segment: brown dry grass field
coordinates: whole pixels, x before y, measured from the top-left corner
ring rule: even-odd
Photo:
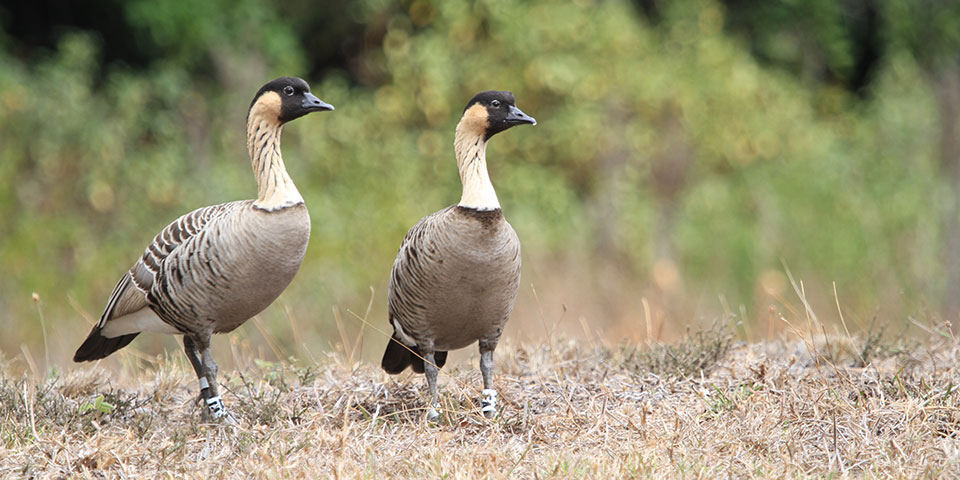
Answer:
[[[749,344],[736,341],[729,327],[717,324],[672,343],[631,346],[545,337],[541,345],[503,343],[497,352],[500,413],[494,420],[483,419],[478,410],[480,378],[473,359],[441,371],[442,418],[439,424],[424,423],[423,376],[388,377],[374,363],[351,360],[348,352],[333,353],[311,364],[252,362],[250,367],[221,373],[226,399],[240,426],[202,424],[194,400],[195,381],[178,351],[134,374],[118,375],[99,365],[73,369],[65,374],[14,374],[8,360],[0,378],[0,478],[590,478],[960,478],[959,344],[948,324],[929,329],[923,341],[890,340],[880,335],[799,335],[793,340]]]

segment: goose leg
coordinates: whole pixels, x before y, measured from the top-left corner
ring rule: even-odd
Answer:
[[[218,367],[212,356],[209,335],[196,338],[189,335],[184,335],[184,348],[190,362],[197,374],[200,385],[200,398],[203,402],[202,419],[205,422],[212,421],[225,421],[229,423],[237,423],[233,416],[226,410],[218,391],[218,385],[216,379]]]
[[[200,354],[193,339],[190,335],[184,335],[183,340],[184,350],[198,378],[200,386],[200,393],[197,401],[203,401],[203,405],[206,406],[206,399],[209,398],[210,386],[208,381],[203,372],[203,368]]]
[[[201,353],[204,372],[204,376],[208,381],[210,386],[209,395],[206,399],[207,413],[213,420],[223,420],[229,423],[237,423],[231,414],[227,411],[221,398],[218,392],[218,386],[216,378],[218,371],[218,366],[214,360],[210,346],[209,339],[203,345]]]
[[[436,384],[439,370],[436,365],[433,348],[427,349],[421,348],[424,360],[424,370],[428,385],[430,398],[429,403],[429,409],[427,413],[427,421],[434,422],[438,419],[440,406],[438,399],[437,386]]]
[[[480,368],[483,380],[483,387],[482,411],[485,417],[490,418],[495,416],[497,409],[496,401],[497,399],[497,392],[494,387],[493,382],[493,365],[494,367],[493,353],[496,346],[496,342],[486,342],[482,341],[479,343],[480,355]]]

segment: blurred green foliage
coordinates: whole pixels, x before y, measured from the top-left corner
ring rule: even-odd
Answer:
[[[939,178],[937,106],[920,63],[907,43],[890,43],[864,98],[832,82],[811,82],[803,74],[767,63],[756,52],[789,52],[791,38],[770,33],[751,48],[729,28],[743,11],[711,0],[662,2],[655,23],[625,0],[516,2],[496,0],[430,2],[370,0],[342,8],[337,2],[292,2],[279,10],[265,0],[140,2],[121,4],[138,48],[151,56],[144,66],[104,61],[102,36],[95,30],[63,29],[54,48],[23,54],[12,37],[0,36],[0,307],[7,328],[0,347],[9,351],[40,340],[31,292],[39,292],[48,314],[68,336],[86,334],[80,311],[96,317],[117,278],[163,225],[192,208],[256,195],[244,145],[243,120],[252,93],[273,76],[324,73],[308,79],[319,97],[338,107],[334,113],[310,116],[285,128],[284,157],[311,211],[314,229],[304,268],[282,301],[309,332],[332,332],[331,305],[365,305],[370,284],[382,291],[401,237],[419,217],[457,201],[460,187],[452,151],[453,128],[466,100],[482,89],[509,89],[539,124],[497,136],[487,152],[492,176],[506,214],[524,242],[525,283],[556,285],[554,277],[582,275],[574,288],[551,292],[553,300],[570,303],[600,293],[597,278],[614,268],[626,281],[617,294],[659,296],[681,323],[703,311],[683,306],[720,295],[764,319],[766,305],[791,294],[783,276],[783,262],[808,283],[812,300],[828,306],[834,281],[852,315],[898,321],[945,296],[941,258],[941,207],[957,187]],[[330,29],[357,37],[348,62],[327,69],[309,62],[323,32],[310,30],[329,12],[341,20]],[[814,39],[843,77],[851,63],[842,53],[851,39],[816,18]],[[282,330],[284,311],[265,312],[269,327]],[[745,21],[776,25],[774,14]]]

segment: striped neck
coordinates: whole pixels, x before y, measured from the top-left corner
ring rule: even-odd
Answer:
[[[455,149],[461,181],[463,187],[462,196],[458,206],[480,210],[493,210],[501,208],[499,202],[488,173],[485,154],[487,143],[482,136],[469,132],[469,129],[458,126],[455,137]]]
[[[305,202],[285,168],[280,149],[280,139],[283,124],[277,119],[266,115],[251,115],[248,121],[247,130],[247,142],[252,166],[258,187],[258,199],[254,202],[254,206],[260,209],[268,211],[275,211]]]

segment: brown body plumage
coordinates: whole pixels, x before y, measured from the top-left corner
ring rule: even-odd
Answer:
[[[424,218],[413,227],[404,239],[392,271],[388,296],[391,323],[400,325],[397,337],[415,339],[417,349],[431,349],[438,353],[465,347],[478,341],[496,344],[511,313],[519,285],[521,262],[520,242],[515,232],[499,210],[479,211],[454,205]],[[422,360],[398,345],[394,345],[400,358],[408,358],[416,371],[422,372]],[[389,373],[398,373],[407,366],[401,362],[383,365]]]
[[[481,355],[481,370],[484,380],[484,413],[491,416],[495,410],[495,393],[492,383],[493,352],[512,311],[519,287],[521,260],[520,242],[514,230],[504,217],[487,172],[485,152],[487,142],[491,136],[513,125],[536,122],[515,107],[512,93],[506,92],[482,92],[469,102],[457,127],[455,147],[463,189],[460,203],[423,218],[408,232],[401,245],[391,273],[388,296],[390,321],[394,328],[394,334],[385,351],[381,365],[387,373],[396,374],[408,367],[426,374],[431,395],[431,405],[436,404],[436,374],[445,362],[447,351],[462,348],[478,341]]]
[[[209,349],[211,334],[231,331],[270,305],[290,283],[301,265],[310,236],[310,218],[302,198],[289,176],[280,155],[280,136],[283,124],[310,112],[333,109],[309,93],[309,86],[302,80],[285,76],[266,84],[256,95],[248,113],[247,136],[252,165],[257,181],[259,194],[257,200],[238,201],[201,208],[184,215],[163,229],[148,246],[141,257],[117,284],[100,319],[73,358],[78,362],[100,359],[127,345],[141,332],[183,334],[185,350],[200,379],[201,395],[215,418],[225,415],[216,384],[216,366]]]

